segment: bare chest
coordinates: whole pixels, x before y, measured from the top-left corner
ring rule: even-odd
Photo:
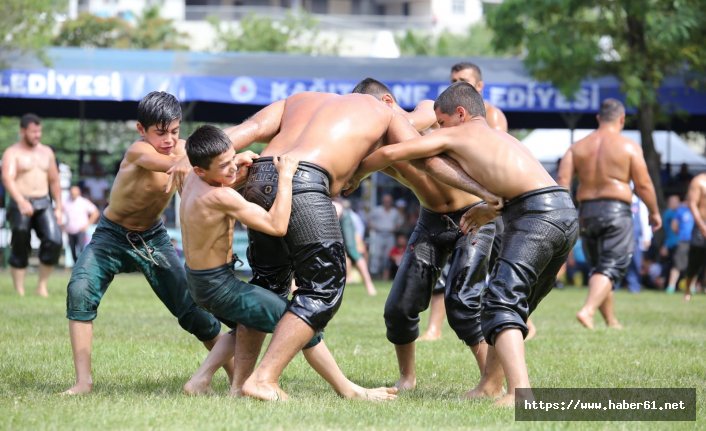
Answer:
[[[47,172],[51,163],[49,157],[42,152],[38,151],[31,152],[21,152],[16,155],[16,168],[19,175],[33,171]]]

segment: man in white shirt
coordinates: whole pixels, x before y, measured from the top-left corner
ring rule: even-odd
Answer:
[[[69,244],[74,264],[77,260],[78,256],[84,248],[86,240],[86,232],[89,226],[96,223],[100,214],[97,208],[92,202],[81,195],[81,189],[77,186],[70,187],[70,194],[69,198],[65,200],[63,205],[65,217],[64,229],[68,236]]]

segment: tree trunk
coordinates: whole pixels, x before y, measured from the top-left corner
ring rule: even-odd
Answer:
[[[655,106],[648,103],[639,105],[637,112],[637,120],[641,136],[642,148],[650,176],[654,184],[658,204],[661,210],[665,208],[665,200],[663,194],[661,180],[661,166],[660,155],[656,152],[652,134],[654,130],[655,118],[654,120],[655,110]]]

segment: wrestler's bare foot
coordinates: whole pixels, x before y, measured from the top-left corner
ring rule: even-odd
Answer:
[[[469,400],[484,399],[488,398],[493,399],[500,397],[503,393],[503,388],[502,384],[498,386],[488,385],[490,384],[483,385],[479,384],[479,385],[464,394],[463,398]]]
[[[607,323],[608,328],[619,330],[622,330],[623,328],[622,324],[618,321],[617,320],[613,320],[613,321]]]
[[[87,394],[92,391],[92,383],[76,383],[74,386],[63,392],[61,392],[61,395],[78,395]]]
[[[502,407],[506,408],[510,407],[514,407],[515,402],[515,398],[514,394],[507,394],[502,397],[496,400],[494,404],[497,407]]]
[[[21,297],[24,297],[25,295],[25,291],[24,287],[16,287],[17,294]]]
[[[36,290],[36,294],[40,296],[41,297],[47,298],[49,295],[48,291],[46,287],[40,287]]]
[[[582,310],[577,313],[576,317],[579,322],[580,323],[585,327],[588,329],[592,330],[594,329],[593,318],[586,311]]]
[[[399,391],[401,391],[412,390],[416,388],[416,377],[411,378],[407,377],[402,377],[395,383],[394,387]]]
[[[691,296],[692,298],[691,294],[685,294],[684,299],[685,302],[687,302],[691,301]]]
[[[193,376],[183,387],[184,394],[195,396],[196,395],[206,395],[212,393],[211,383],[211,379],[204,379],[195,377],[197,376]]]
[[[528,331],[526,338],[525,336],[525,341],[526,341],[530,340],[536,336],[537,331],[536,327],[532,321],[528,319],[527,321]]]
[[[380,401],[387,401],[397,399],[398,388],[394,387],[390,387],[370,388],[370,389],[361,387],[355,384],[353,390],[349,395],[344,395],[344,397],[348,399],[379,402]]]
[[[284,401],[288,400],[288,396],[276,383],[259,383],[246,381],[242,388],[242,392],[244,396],[259,399],[265,401]]]
[[[441,332],[437,330],[427,330],[426,332],[417,339],[417,341],[436,341],[440,339],[441,339]]]

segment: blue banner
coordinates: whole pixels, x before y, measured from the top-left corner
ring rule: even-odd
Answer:
[[[159,90],[171,92],[184,102],[198,101],[256,105],[264,106],[299,92],[314,91],[346,94],[352,90],[356,82],[348,80],[316,78],[306,79],[241,76],[189,76],[170,74],[110,71],[106,72],[60,71],[50,69],[32,70],[2,70],[0,77],[0,98],[15,98],[71,100],[137,101],[150,91]],[[494,105],[508,112],[557,112],[594,113],[598,111],[601,100],[610,97],[623,98],[617,85],[606,86],[590,82],[582,86],[573,99],[566,98],[554,86],[544,83],[530,82],[525,84],[486,83],[482,96]],[[434,99],[448,86],[446,82],[424,82],[386,81],[402,108],[411,109],[424,99]],[[684,87],[672,87],[660,89],[660,102],[674,112],[683,110],[691,114],[706,114],[706,94]]]

